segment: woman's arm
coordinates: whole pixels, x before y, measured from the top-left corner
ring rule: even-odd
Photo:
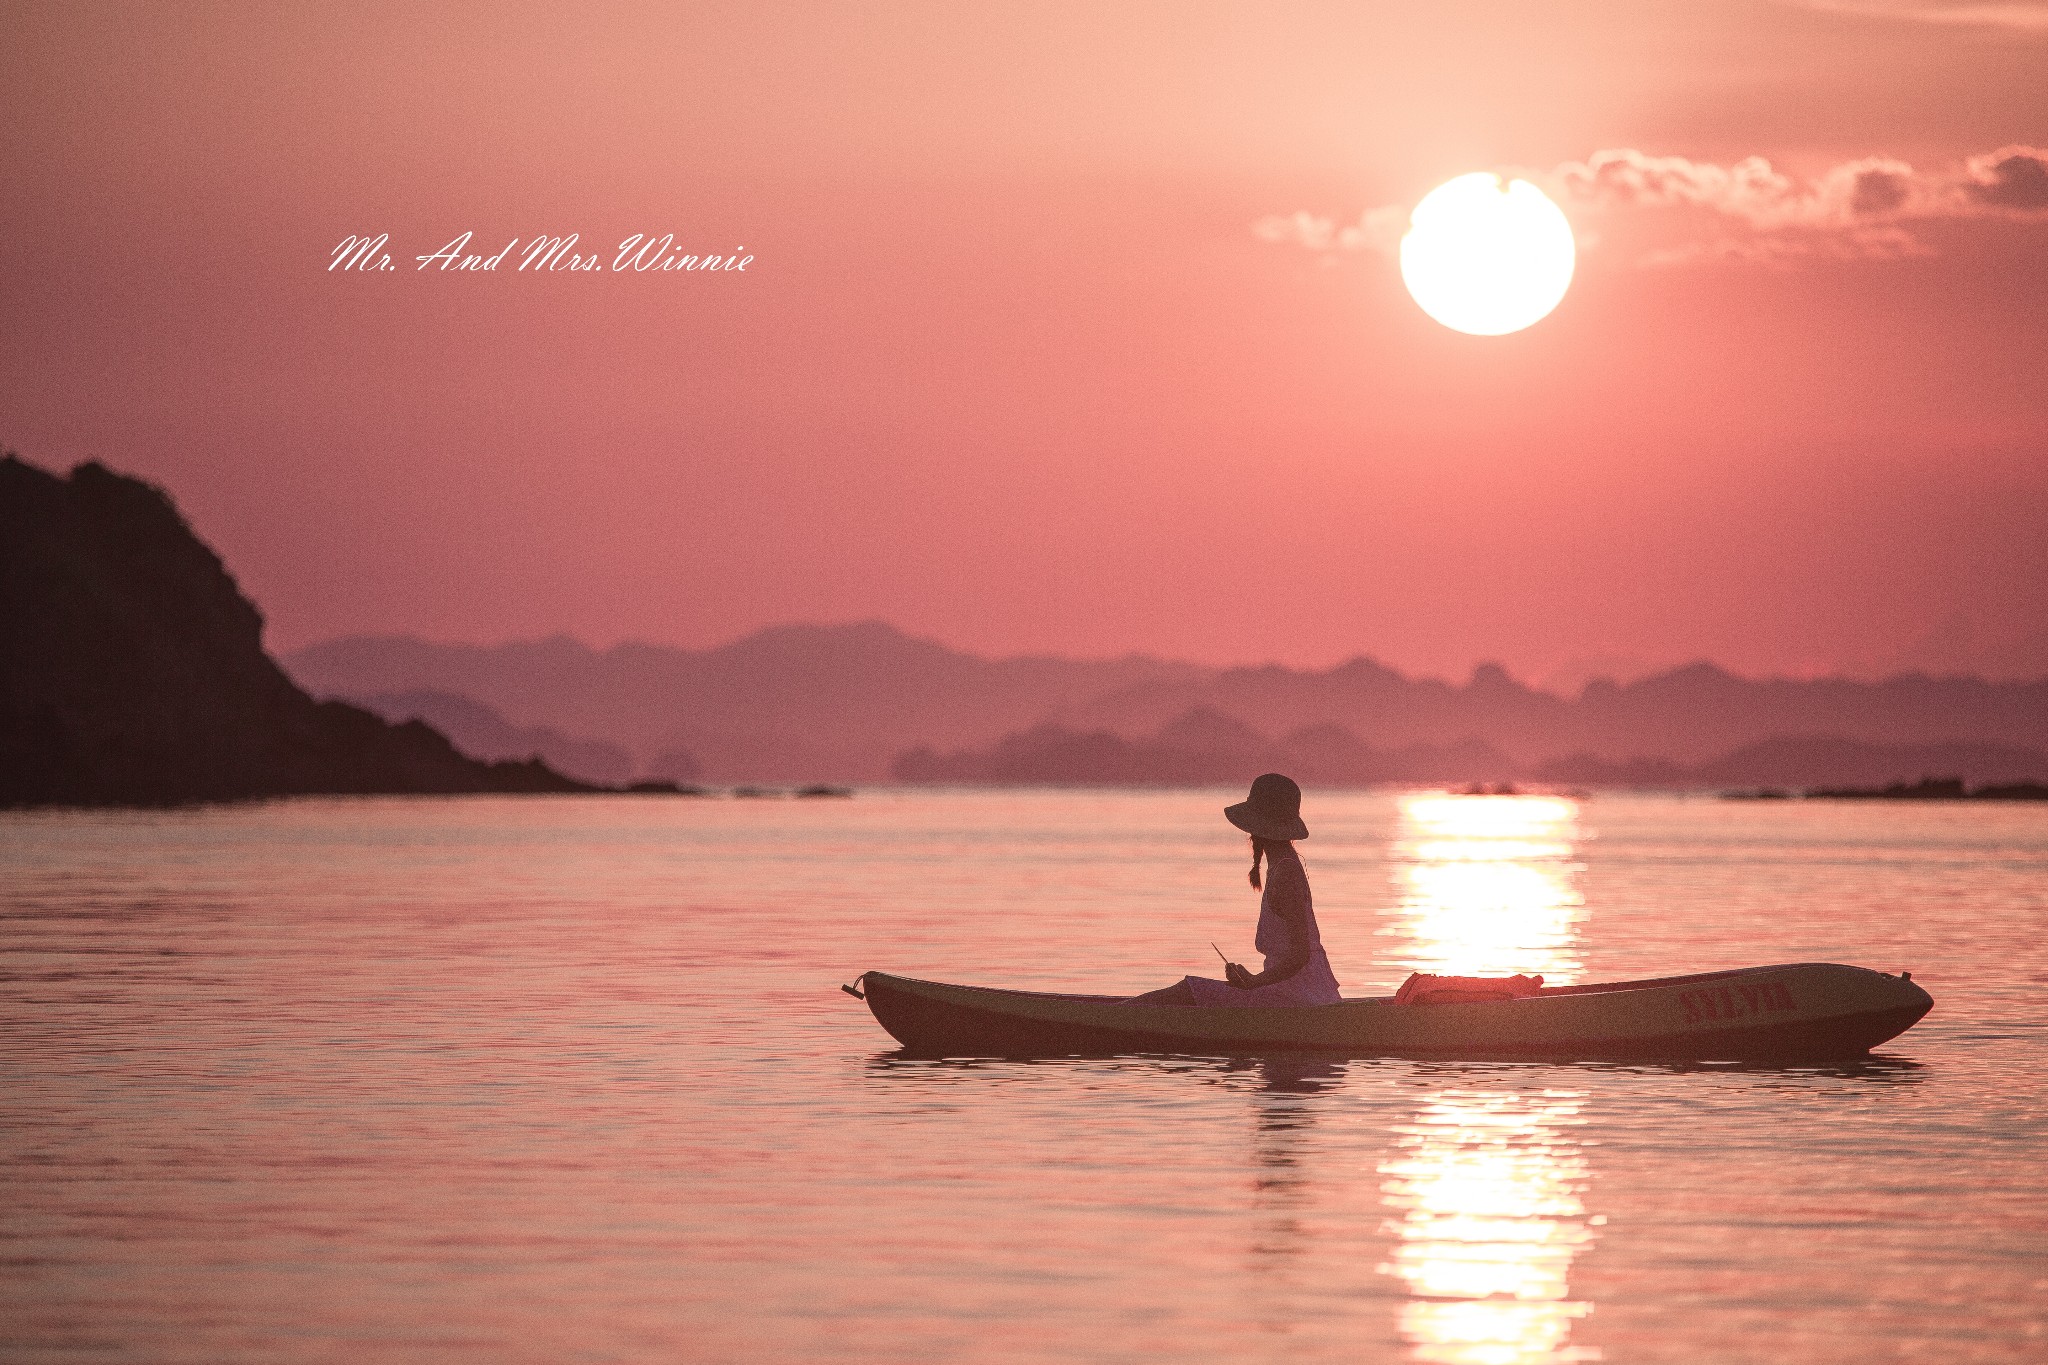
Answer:
[[[1310,959],[1310,952],[1306,945],[1306,929],[1290,918],[1290,923],[1295,923],[1297,931],[1288,954],[1260,973],[1252,973],[1239,966],[1237,975],[1225,973],[1232,978],[1229,983],[1245,990],[1285,981],[1306,966]]]

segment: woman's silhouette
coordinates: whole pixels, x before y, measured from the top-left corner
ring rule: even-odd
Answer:
[[[1292,843],[1309,835],[1300,815],[1301,792],[1296,783],[1281,774],[1268,773],[1254,780],[1247,801],[1225,808],[1226,819],[1252,836],[1251,886],[1264,891],[1255,942],[1264,959],[1264,969],[1254,974],[1236,963],[1226,963],[1225,981],[1189,976],[1174,985],[1134,997],[1126,1003],[1148,1005],[1238,1006],[1311,1005],[1335,1003],[1340,997],[1337,983],[1319,937],[1306,872]],[[1261,861],[1267,872],[1262,884]]]

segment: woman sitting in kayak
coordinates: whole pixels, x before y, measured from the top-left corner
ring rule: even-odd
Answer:
[[[1301,789],[1290,779],[1274,772],[1256,778],[1246,801],[1225,808],[1226,819],[1251,836],[1252,856],[1250,884],[1263,892],[1255,945],[1264,957],[1264,969],[1256,974],[1235,963],[1226,963],[1225,981],[1189,976],[1171,986],[1131,998],[1127,1004],[1201,1006],[1289,1006],[1330,1004],[1340,1000],[1338,985],[1320,940],[1305,870],[1292,842],[1308,836],[1300,814]],[[1267,869],[1263,887],[1260,868],[1262,859]]]

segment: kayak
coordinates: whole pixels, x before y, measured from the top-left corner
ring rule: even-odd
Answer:
[[[1841,964],[1797,963],[1631,981],[1543,988],[1522,998],[1456,1003],[1395,1004],[1393,997],[1348,999],[1329,1005],[1281,1007],[1128,1006],[1120,997],[1019,991],[930,982],[869,970],[844,990],[864,998],[881,1027],[913,1053],[928,1056],[1046,1056],[1140,1051],[1230,1055],[1306,1051],[1351,1055],[1470,1059],[1742,1061],[1853,1057],[1904,1032],[1929,1011],[1933,999],[1904,972],[1896,975]]]

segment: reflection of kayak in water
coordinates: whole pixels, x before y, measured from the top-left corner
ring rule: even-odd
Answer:
[[[1851,966],[1810,962],[1645,980],[1546,988],[1517,1000],[1396,1005],[1390,997],[1353,999],[1327,1005],[1231,1009],[1127,1004],[1119,997],[1024,992],[927,982],[871,971],[859,979],[874,1017],[907,1049],[937,1055],[1034,1055],[1131,1051],[1199,1053],[1317,1050],[1354,1055],[1490,1058],[1736,1060],[1855,1056],[1903,1032],[1930,1010],[1933,1000],[1909,978]]]

